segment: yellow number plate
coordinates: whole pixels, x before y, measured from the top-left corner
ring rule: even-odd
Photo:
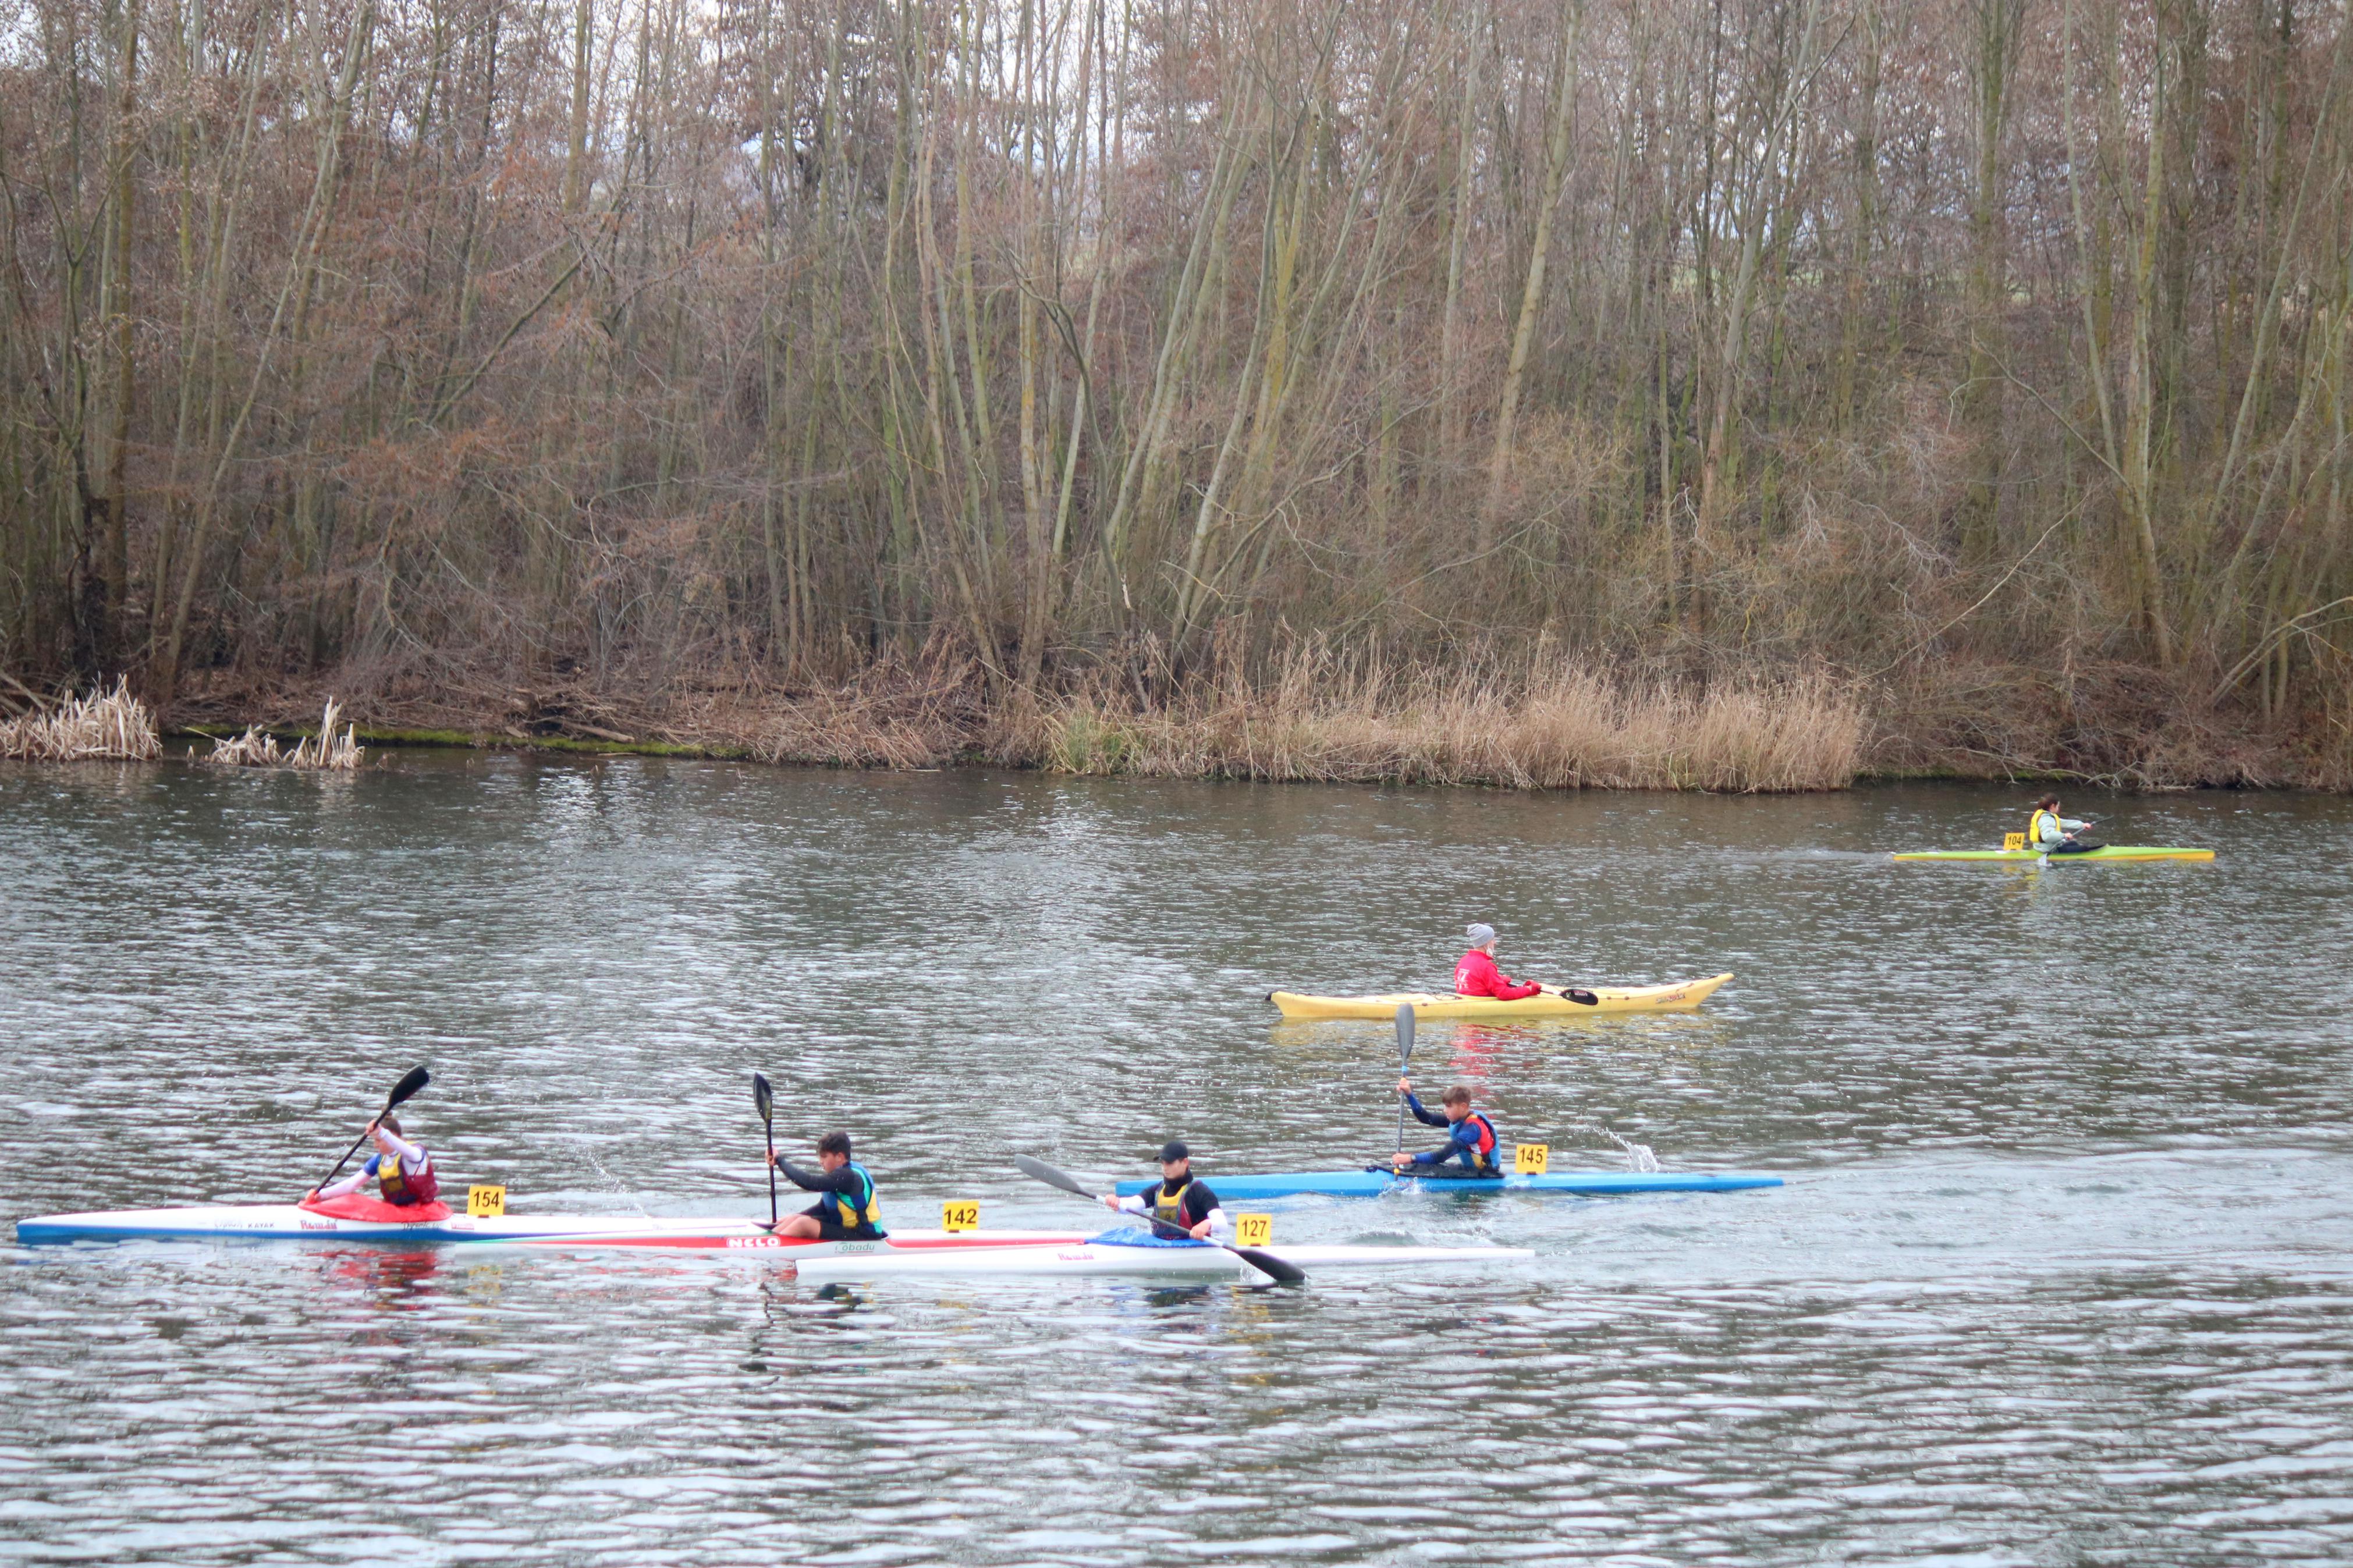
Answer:
[[[1514,1173],[1540,1175],[1546,1173],[1548,1163],[1548,1145],[1542,1144],[1523,1143],[1515,1145]]]
[[[2020,851],[2027,848],[2027,836],[2022,832],[2010,832],[2005,834],[2003,847],[2005,851]]]
[[[949,1200],[943,1204],[942,1229],[950,1232],[961,1232],[973,1231],[978,1229],[979,1205],[976,1200]]]
[[[1265,1214],[1243,1214],[1236,1216],[1236,1237],[1238,1245],[1261,1248],[1270,1244],[1271,1234],[1271,1215]]]
[[[501,1217],[505,1212],[506,1188],[501,1184],[469,1186],[466,1211],[470,1217]]]

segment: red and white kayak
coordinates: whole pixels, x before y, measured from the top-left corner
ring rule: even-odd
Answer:
[[[888,1248],[889,1252],[1077,1245],[1085,1233],[1063,1231],[899,1231],[883,1242],[832,1243],[777,1237],[748,1216],[657,1217],[639,1215],[533,1215],[467,1216],[438,1204],[401,1208],[353,1195],[325,1203],[178,1207],[51,1215],[17,1221],[15,1239],[25,1246],[156,1239],[261,1241],[318,1240],[536,1247],[750,1250],[816,1257],[845,1245]]]

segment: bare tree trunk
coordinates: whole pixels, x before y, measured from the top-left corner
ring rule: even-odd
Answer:
[[[1584,0],[1567,0],[1553,77],[1551,122],[1545,174],[1516,324],[1502,389],[1486,489],[1475,538],[1474,555],[1484,555],[1493,546],[1497,518],[1508,479],[1524,378],[1543,303],[1553,221],[1567,175],[1577,73],[1577,45]]]

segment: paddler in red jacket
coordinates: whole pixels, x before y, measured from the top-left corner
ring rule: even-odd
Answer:
[[[1544,989],[1540,984],[1517,983],[1502,973],[1492,957],[1498,938],[1493,926],[1482,923],[1472,923],[1466,930],[1472,946],[1457,963],[1455,973],[1456,994],[1468,997],[1490,997],[1509,1002],[1535,995]]]
[[[401,1206],[433,1203],[438,1197],[438,1182],[429,1155],[423,1145],[405,1141],[397,1117],[387,1114],[370,1123],[367,1132],[380,1152],[370,1157],[357,1173],[322,1189],[312,1189],[302,1200],[309,1204],[353,1193],[372,1179],[378,1182],[382,1202]]]

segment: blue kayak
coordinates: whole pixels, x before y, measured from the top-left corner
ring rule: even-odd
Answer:
[[[1783,1185],[1780,1176],[1751,1173],[1647,1173],[1589,1171],[1482,1178],[1395,1175],[1384,1170],[1359,1169],[1253,1174],[1206,1174],[1202,1177],[1222,1201],[1269,1199],[1297,1195],[1375,1196],[1398,1190],[1483,1194],[1500,1191],[1607,1195],[1649,1193],[1722,1192]],[[1145,1180],[1118,1183],[1117,1193],[1129,1196],[1155,1184]]]

